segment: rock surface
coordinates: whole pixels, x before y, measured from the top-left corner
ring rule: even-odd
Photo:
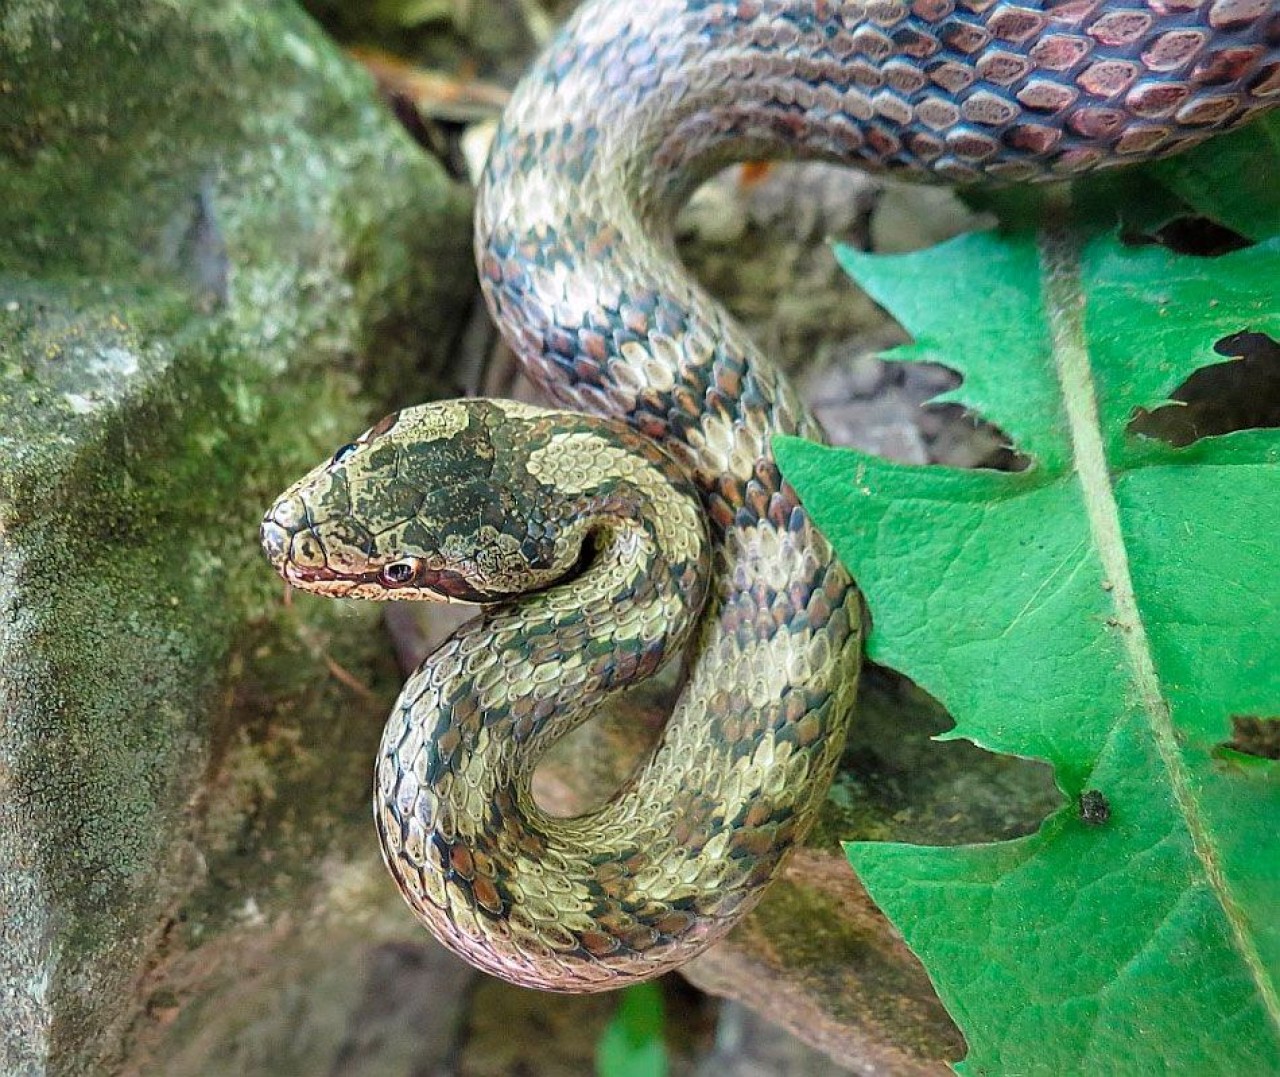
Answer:
[[[468,197],[417,151],[377,103],[369,82],[290,4],[222,1],[186,9],[158,0],[107,0],[90,6],[15,0],[0,21],[0,594],[0,1073],[83,1073],[119,1070],[148,1026],[170,1020],[248,935],[261,955],[284,945],[292,930],[281,910],[305,914],[366,824],[363,796],[372,749],[396,672],[369,639],[373,616],[284,606],[257,550],[256,520],[270,495],[384,406],[378,391],[391,384],[424,395],[444,378],[445,348],[458,331],[470,294]],[[382,674],[356,703],[329,691],[315,657],[363,646],[368,667]],[[361,388],[357,376],[365,357],[377,354],[379,373]],[[181,964],[209,966],[181,980]]]

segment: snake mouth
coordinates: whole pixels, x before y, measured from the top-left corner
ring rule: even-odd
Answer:
[[[285,561],[276,566],[281,575],[291,586],[310,592],[332,597],[354,597],[352,593],[368,582],[357,577],[345,576],[327,568],[305,568],[289,561]]]
[[[405,588],[390,588],[381,582],[379,573],[342,574],[329,569],[309,569],[287,562],[278,569],[286,582],[302,590],[328,597],[380,601],[424,601],[443,604],[474,605],[472,603],[441,591],[423,587]]]
[[[277,560],[273,558],[273,564],[282,578],[292,587],[331,598],[346,598],[379,601],[414,600],[451,604],[468,605],[468,601],[443,591],[428,587],[400,588],[389,588],[382,581],[379,572],[342,573],[326,566],[307,567],[300,565],[284,556]]]

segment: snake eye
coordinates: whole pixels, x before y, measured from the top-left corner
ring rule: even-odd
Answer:
[[[331,465],[341,464],[351,457],[358,450],[358,445],[353,442],[340,447],[334,454],[331,460]]]
[[[382,568],[379,574],[381,581],[388,586],[401,586],[411,582],[415,579],[418,573],[418,561],[412,557],[392,562]]]

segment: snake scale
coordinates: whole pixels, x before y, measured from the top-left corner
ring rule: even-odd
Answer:
[[[433,404],[392,414],[293,486],[267,513],[261,534],[271,562],[293,585],[336,596],[477,602],[483,609],[410,677],[385,730],[375,770],[375,812],[385,860],[413,911],[448,947],[482,968],[520,984],[562,991],[601,991],[672,969],[718,939],[750,908],[814,818],[841,751],[859,663],[860,609],[855,589],[777,472],[769,442],[776,432],[820,436],[791,386],[676,262],[671,236],[674,212],[700,181],[733,160],[807,156],[948,182],[1046,179],[1173,152],[1269,107],[1280,93],[1280,11],[1265,0],[730,0],[603,0],[582,8],[519,85],[497,132],[478,197],[476,254],[483,290],[500,329],[531,375],[566,412],[488,400]],[[541,752],[608,698],[688,650],[685,683],[655,753],[602,809],[576,818],[550,818],[531,798],[530,777]]]

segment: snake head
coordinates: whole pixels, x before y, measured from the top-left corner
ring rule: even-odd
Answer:
[[[562,578],[573,568],[581,548],[541,515],[534,485],[520,465],[531,429],[548,422],[552,413],[508,402],[472,400],[443,402],[407,409],[386,417],[289,488],[266,513],[260,530],[263,547],[274,568],[293,586],[330,596],[388,600],[406,599],[487,604],[504,601]]]

